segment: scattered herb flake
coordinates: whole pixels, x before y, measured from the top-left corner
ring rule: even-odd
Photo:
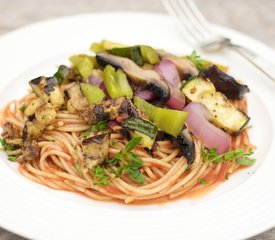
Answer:
[[[23,114],[25,112],[26,108],[26,106],[24,105],[20,107],[19,109]]]
[[[203,179],[199,179],[198,182],[199,184],[203,185],[207,185],[208,183],[209,182]]]
[[[99,166],[97,166],[94,170],[94,176],[93,180],[95,185],[100,185],[104,186],[109,184],[110,182],[110,181],[109,177],[105,175],[105,172],[103,167]]]
[[[78,160],[75,160],[75,166],[78,173],[82,175],[82,171],[78,162]]]
[[[193,50],[191,54],[188,56],[186,57],[189,59],[193,62],[199,71],[200,71],[204,70],[205,66],[205,60],[204,60],[199,56],[195,50]]]
[[[91,132],[95,132],[104,131],[107,129],[107,121],[102,121],[98,122],[97,124],[95,124],[89,129],[85,131],[81,134],[81,137],[85,137],[89,136]]]
[[[9,161],[15,162],[16,161],[18,156],[14,155],[9,155],[8,158]]]

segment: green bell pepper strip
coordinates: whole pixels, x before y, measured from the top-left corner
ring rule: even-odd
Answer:
[[[90,104],[100,104],[103,100],[105,97],[105,95],[103,91],[99,88],[88,83],[81,83],[80,87],[89,105]]]
[[[115,98],[119,97],[126,96],[131,99],[133,96],[133,92],[131,86],[130,86],[125,73],[120,69],[119,68],[116,72],[115,68],[110,65],[107,65],[104,69],[103,74],[104,84],[111,98]]]
[[[149,120],[153,122],[159,129],[175,137],[177,137],[179,134],[188,116],[188,113],[186,112],[169,109],[161,108],[155,106],[149,103],[144,100],[137,97],[134,97],[134,103],[137,108],[148,116]]]
[[[79,73],[86,82],[88,81],[88,77],[91,76],[93,68],[94,68],[94,62],[91,57],[84,55],[74,55],[69,58],[72,64],[74,69]]]
[[[159,57],[156,52],[152,47],[144,45],[141,45],[140,48],[142,57],[144,62],[147,62],[151,64],[155,64],[159,62]]]

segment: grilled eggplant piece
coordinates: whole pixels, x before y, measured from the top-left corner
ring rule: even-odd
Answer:
[[[129,117],[139,117],[140,115],[139,111],[136,108],[132,103],[127,97],[121,97],[113,99],[107,100],[100,104],[90,106],[81,114],[84,118],[89,124],[94,124],[101,121],[108,120],[113,120],[117,118],[118,117],[121,119],[125,119]]]
[[[14,127],[12,123],[8,122],[7,122],[2,126],[3,130],[1,134],[1,136],[5,139],[6,143],[13,145],[19,146],[23,145],[22,144],[21,134],[19,130]]]
[[[187,79],[191,77],[196,76],[198,73],[198,71],[196,67],[192,61],[186,58],[182,57],[178,57],[162,50],[158,50],[157,52],[161,59],[165,59],[169,60],[174,63],[180,75],[181,79]]]
[[[197,102],[203,104],[210,112],[213,116],[213,124],[231,134],[239,134],[249,122],[250,118],[248,115],[236,107],[228,100],[226,96],[216,90],[212,82],[207,79],[201,77],[190,79],[183,87],[182,91],[189,100],[193,102]]]
[[[162,80],[161,76],[152,70],[146,70],[141,68],[131,60],[123,57],[116,56],[103,52],[96,55],[97,62],[103,67],[109,64],[116,68],[121,68],[133,83],[137,85],[146,87],[149,90],[155,93],[161,101],[167,101],[170,96],[170,91],[168,86],[165,81]]]
[[[58,84],[58,81],[53,77],[48,78],[41,76],[30,81],[29,83],[32,88],[34,92],[41,100],[45,101],[49,101],[52,103],[55,108],[59,108],[64,103],[64,99],[63,94]]]
[[[229,99],[236,99],[240,100],[243,99],[244,95],[250,91],[247,85],[244,85],[239,83],[232,77],[220,70],[217,66],[214,65],[210,67],[203,73],[202,72],[202,76],[207,77],[214,85],[217,91],[221,92],[222,93]]]
[[[22,156],[24,160],[29,161],[30,161],[39,157],[40,151],[37,141],[33,140],[23,148],[23,154]]]
[[[171,139],[174,146],[180,148],[182,155],[186,157],[187,161],[188,164],[192,164],[194,162],[195,150],[195,145],[191,135],[189,132],[187,127],[185,125],[183,129],[181,132],[176,138],[174,137]]]
[[[80,85],[77,81],[76,83],[72,85],[69,89],[66,90],[66,92],[69,97],[67,104],[68,111],[72,113],[81,112],[85,110],[88,106],[88,104],[80,88]]]
[[[52,121],[56,118],[57,113],[54,108],[52,104],[47,102],[43,102],[35,111],[35,118],[31,121],[27,121],[25,124],[23,131],[23,142],[28,142],[33,139],[38,139],[41,135],[44,130],[47,126]]]
[[[93,137],[87,138],[82,141],[82,150],[84,154],[85,158],[85,165],[88,169],[92,169],[96,166],[102,163],[108,156],[109,148],[110,138],[109,134],[101,134]]]

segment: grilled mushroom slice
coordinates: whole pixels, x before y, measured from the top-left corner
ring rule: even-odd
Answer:
[[[194,162],[195,150],[195,145],[191,135],[189,132],[187,127],[185,125],[183,129],[180,133],[176,138],[174,137],[172,137],[172,142],[176,148],[177,147],[180,148],[182,155],[186,157],[187,161],[188,164],[192,164]]]
[[[140,86],[143,86],[155,93],[161,101],[165,101],[169,99],[170,93],[169,88],[165,81],[164,82],[159,74],[152,70],[146,70],[140,67],[131,60],[127,58],[115,56],[107,53],[101,52],[96,55],[97,62],[104,67],[109,64],[116,68],[121,68],[133,83]]]
[[[182,57],[178,57],[162,50],[157,50],[157,52],[161,59],[165,59],[169,60],[174,63],[182,79],[187,79],[191,77],[196,76],[198,73],[198,71],[196,67],[192,61],[186,58]]]
[[[101,134],[93,137],[87,138],[82,141],[82,150],[84,154],[85,158],[85,165],[88,169],[92,169],[96,166],[102,163],[108,156],[109,149],[110,135],[108,134]]]

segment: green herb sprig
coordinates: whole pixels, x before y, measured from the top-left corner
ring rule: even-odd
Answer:
[[[205,60],[204,60],[199,56],[195,50],[193,50],[191,54],[188,56],[186,57],[193,62],[199,71],[200,71],[204,70],[205,66]]]
[[[107,127],[107,121],[102,121],[98,122],[97,124],[95,124],[89,129],[85,131],[81,134],[81,137],[85,137],[89,136],[91,132],[93,132],[106,131]]]
[[[202,150],[202,156],[203,160],[207,163],[211,162],[218,163],[225,161],[229,161],[236,160],[237,163],[244,166],[249,166],[253,165],[256,161],[256,159],[254,158],[249,157],[255,153],[251,150],[247,153],[246,153],[244,149],[237,149],[231,150],[222,154],[218,155],[217,152],[217,148],[213,148],[208,150],[207,149],[203,147]]]
[[[110,183],[110,179],[109,178],[105,173],[104,168],[100,166],[96,166],[96,168],[94,170],[94,174],[93,181],[95,185],[99,185],[104,186],[109,184]]]
[[[120,165],[115,173],[115,177],[117,178],[121,176],[124,173],[128,174],[132,179],[138,183],[142,184],[145,182],[145,178],[141,172],[140,173],[140,169],[143,165],[143,160],[136,154],[131,151],[139,144],[139,143],[142,139],[142,137],[135,137],[129,141],[124,150],[125,151],[121,151],[117,154],[111,159],[106,162],[110,163],[113,167],[114,166],[118,164]]]

